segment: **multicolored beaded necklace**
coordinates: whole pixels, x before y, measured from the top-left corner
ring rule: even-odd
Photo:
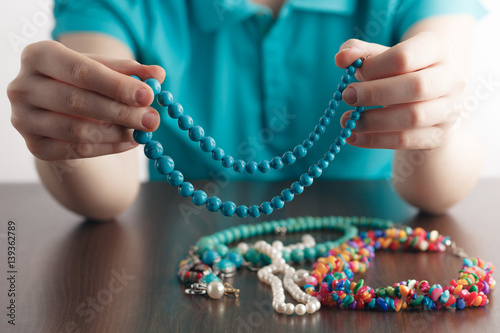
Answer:
[[[220,280],[235,275],[237,269],[243,266],[253,270],[258,269],[258,276],[261,281],[270,285],[273,293],[273,308],[280,313],[301,315],[318,311],[321,306],[335,306],[348,309],[379,309],[385,311],[417,308],[431,310],[445,308],[461,310],[467,307],[485,306],[488,302],[487,295],[496,283],[492,276],[495,267],[479,258],[470,258],[447,237],[441,235],[435,230],[428,232],[421,228],[404,227],[385,220],[351,217],[328,217],[318,218],[306,217],[233,227],[202,238],[191,248],[189,257],[180,263],[179,280],[189,285],[187,294],[207,294],[215,300],[229,294],[238,297],[239,290]],[[377,250],[436,252],[443,252],[449,247],[453,254],[463,259],[463,264],[457,279],[451,280],[450,285],[444,287],[440,285],[412,279],[381,288],[372,288],[364,284],[364,280],[353,281],[354,275],[364,273],[368,270]],[[345,235],[337,240],[316,244],[311,236],[305,235],[302,242],[285,248],[280,241],[275,241],[272,245],[260,240],[252,246],[241,242],[236,247],[229,249],[227,244],[270,233],[297,232],[326,229],[343,231]],[[310,271],[296,270],[287,263],[317,260]],[[297,305],[285,302],[284,288],[297,301]],[[358,228],[378,228],[375,230],[358,232]],[[284,275],[283,281],[277,276],[279,272]]]

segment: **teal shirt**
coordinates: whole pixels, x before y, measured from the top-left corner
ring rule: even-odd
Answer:
[[[192,116],[196,124],[201,125],[225,152],[245,161],[269,159],[291,149],[308,137],[335,91],[344,71],[335,66],[334,57],[342,43],[352,37],[389,46],[396,44],[408,28],[421,19],[442,14],[468,13],[477,17],[485,12],[476,0],[290,0],[285,2],[276,20],[269,9],[246,0],[135,0],[84,1],[68,0],[55,5],[56,26],[53,32],[54,39],[65,33],[82,31],[103,33],[115,37],[131,48],[140,63],[161,65],[167,73],[163,88],[172,92],[175,100],[184,106],[184,113]],[[198,144],[189,140],[186,132],[177,128],[176,122],[166,115],[166,109],[155,104],[162,117],[162,124],[153,137],[163,143],[165,153],[175,160],[176,168],[184,173],[186,179],[221,177],[220,172],[230,173],[233,180],[254,179],[278,180],[295,179],[323,156],[341,129],[339,121],[340,115],[349,109],[346,105],[342,105],[331,125],[305,157],[279,171],[251,176],[247,174],[235,175],[233,171],[224,169],[206,153],[201,152]],[[393,152],[388,150],[362,149],[347,145],[324,173],[322,178],[335,179],[380,179],[390,177]],[[150,162],[150,176],[153,180],[165,178],[156,172]]]

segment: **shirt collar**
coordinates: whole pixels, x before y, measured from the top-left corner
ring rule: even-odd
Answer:
[[[256,14],[264,12],[269,12],[268,8],[255,3],[249,0],[190,0],[193,14],[197,25],[203,30],[207,32],[212,32],[224,27],[241,22],[251,17]],[[354,12],[357,0],[288,0],[284,5],[293,9],[350,15]]]

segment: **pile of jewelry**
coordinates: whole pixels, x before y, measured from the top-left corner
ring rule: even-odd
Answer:
[[[492,276],[495,267],[479,258],[469,258],[451,240],[435,231],[427,232],[423,229],[399,226],[390,221],[359,217],[325,217],[321,218],[303,217],[233,227],[202,238],[190,250],[188,258],[180,263],[178,279],[189,286],[185,293],[192,294],[206,294],[215,300],[229,294],[238,297],[239,290],[221,281],[236,274],[238,268],[243,267],[258,271],[259,280],[271,286],[273,298],[272,305],[277,312],[292,315],[311,314],[319,310],[321,306],[334,306],[350,309],[379,309],[384,311],[419,308],[429,310],[447,308],[460,310],[469,307],[485,306],[488,302],[488,294],[496,283]],[[452,249],[453,254],[463,259],[463,264],[456,280],[451,280],[450,285],[445,287],[425,281],[407,280],[386,287],[372,288],[364,284],[364,280],[352,281],[356,273],[366,273],[377,250],[398,251],[444,252],[448,248]],[[279,239],[270,244],[262,240],[257,241],[252,245],[240,241],[270,233],[293,233],[314,230],[341,230],[345,234],[337,240],[317,244],[312,235],[303,235],[301,243],[285,246]],[[303,262],[317,260],[312,266],[312,270],[295,269],[291,264]],[[298,304],[286,302],[285,289]],[[358,233],[358,228],[376,228]],[[240,242],[231,249],[226,245]]]

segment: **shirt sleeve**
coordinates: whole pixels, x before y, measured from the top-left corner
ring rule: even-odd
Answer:
[[[83,1],[77,0],[68,0],[64,1],[55,1],[54,14],[56,24],[52,34],[53,39],[57,40],[63,34],[74,32],[93,32],[105,34],[118,39],[127,45],[135,54],[137,50],[137,40],[133,30],[131,30],[135,23],[130,20],[141,21],[141,16],[137,12],[139,8],[134,8],[133,1],[123,1],[87,0]],[[135,12],[135,16],[130,14]]]
[[[394,21],[395,31],[395,36],[396,41],[400,41],[405,32],[414,24],[423,19],[441,15],[462,14],[467,14],[471,15],[477,19],[479,19],[485,15],[487,11],[478,0],[402,0],[396,10]]]

